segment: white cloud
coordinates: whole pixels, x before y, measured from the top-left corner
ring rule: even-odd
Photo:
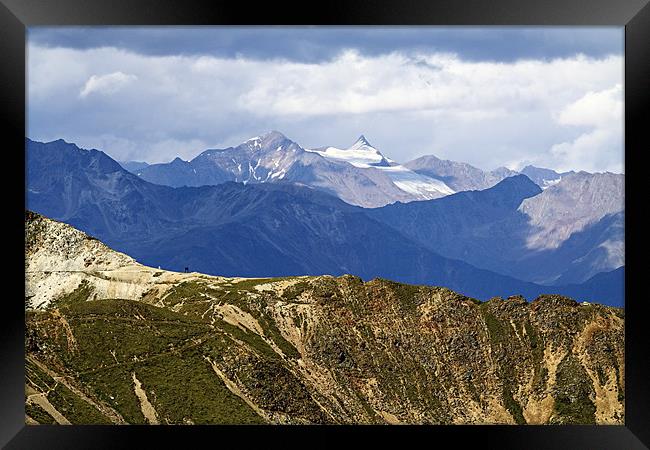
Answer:
[[[560,124],[579,127],[588,129],[578,136],[571,140],[553,145],[550,150],[550,155],[556,160],[554,165],[559,170],[570,170],[577,167],[585,170],[622,172],[624,168],[623,135],[623,98],[622,85],[618,84],[611,88],[596,92],[590,91],[574,102],[567,105],[560,113],[557,120]],[[603,155],[613,154],[619,157],[606,160]]]
[[[622,121],[623,113],[623,93],[621,84],[616,84],[614,87],[597,92],[591,91],[587,93],[582,97],[574,102],[567,105],[560,113],[558,119],[559,123],[565,125],[591,126],[596,127],[618,122]]]
[[[614,57],[597,60],[580,56],[573,58],[547,61],[526,60],[512,63],[468,62],[447,54],[419,55],[415,58],[398,53],[374,57],[364,57],[352,50],[325,64],[286,63],[260,67],[254,85],[240,98],[241,106],[256,114],[309,115],[362,114],[374,112],[392,112],[425,110],[464,115],[469,111],[478,114],[492,115],[505,109],[511,112],[543,108],[551,110],[562,107],[576,95],[618,80],[621,58]],[[223,69],[223,62],[215,59],[213,73]]]
[[[83,137],[85,144],[103,149],[118,159],[143,159],[151,162],[168,161],[178,154],[186,159],[205,149],[235,145],[266,130],[277,129],[306,147],[350,145],[362,132],[392,159],[403,161],[426,154],[468,162],[487,169],[506,164],[514,166],[525,161],[550,167],[608,171],[622,163],[622,95],[623,57],[592,58],[581,56],[548,60],[523,60],[505,63],[466,61],[453,54],[394,53],[369,57],[350,49],[329,61],[318,63],[204,56],[147,56],[113,48],[81,50],[29,46],[28,56],[29,133],[32,138],[61,137],[73,142]],[[100,92],[113,92],[99,104],[82,100]]]
[[[137,76],[130,74],[126,74],[120,71],[115,72],[103,75],[92,75],[85,83],[79,94],[80,97],[84,98],[93,93],[110,94],[116,93],[118,91],[127,84],[136,80],[137,80]]]
[[[624,172],[624,154],[622,148],[622,135],[618,126],[609,128],[601,128],[582,134],[572,141],[560,143],[552,146],[550,153],[554,162],[550,165],[560,171],[567,171],[576,169],[591,171],[609,171],[619,173]],[[609,158],[603,158],[604,154],[614,156]]]

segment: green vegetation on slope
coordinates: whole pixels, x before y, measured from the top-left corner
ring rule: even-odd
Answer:
[[[147,302],[115,299],[92,300],[92,286],[83,284],[46,311],[28,311],[27,354],[59,373],[74,380],[87,396],[120,414],[127,423],[147,423],[132,377],[136,376],[161,423],[328,423],[332,422],[379,423],[398,420],[409,423],[485,422],[482,413],[494,397],[519,425],[526,423],[523,406],[530,395],[542,399],[550,376],[543,360],[549,342],[571,350],[577,332],[610,312],[606,309],[578,307],[562,298],[551,298],[531,305],[517,298],[478,302],[443,288],[404,285],[380,279],[366,283],[354,276],[335,278],[275,279],[211,282],[207,279],[194,279],[174,285],[160,300],[147,293]],[[558,366],[553,393],[555,400],[551,423],[594,423],[593,383],[578,360],[569,355]],[[48,393],[48,399],[71,423],[111,423],[106,415],[33,365],[28,365],[28,380],[36,391]],[[587,350],[603,361],[594,371],[602,382],[606,378],[604,367],[619,366],[612,354],[620,342],[604,332],[595,332]],[[41,423],[52,422],[50,414],[30,404],[31,417]],[[286,339],[291,326],[302,339],[301,353]],[[261,335],[250,329],[250,317],[261,326]],[[285,321],[276,321],[277,314],[289,314]]]
[[[555,401],[555,414],[553,418],[553,423],[565,424],[569,423],[594,424],[596,408],[591,398],[594,394],[593,388],[588,375],[577,359],[571,355],[567,355],[562,361],[558,367],[557,380],[557,387],[554,393]]]
[[[60,339],[63,333],[61,321],[48,312],[32,314],[28,325],[39,332],[36,357],[59,364],[90,389],[89,393],[116,410],[130,423],[144,423],[140,403],[134,391],[132,373],[136,372],[145,389],[152,388],[150,400],[164,421],[171,423],[185,423],[188,419],[196,423],[263,423],[262,419],[241,399],[229,391],[202,356],[209,355],[214,359],[220,356],[221,351],[234,342],[221,332],[213,330],[206,324],[193,318],[164,309],[133,301],[123,300],[102,300],[67,304],[59,310],[70,329],[77,347],[73,351],[66,339]],[[107,423],[106,418],[62,385],[55,382],[32,364],[28,377],[39,379],[36,383],[40,390],[47,392],[52,385],[57,385],[48,395],[49,401],[72,423]]]

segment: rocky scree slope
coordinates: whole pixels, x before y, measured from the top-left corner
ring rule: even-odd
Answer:
[[[621,424],[624,420],[624,312],[620,309],[593,304],[583,305],[561,296],[543,296],[530,303],[518,297],[480,302],[444,288],[406,285],[378,278],[366,283],[352,275],[253,279],[213,277],[195,273],[175,273],[142,266],[68,226],[31,213],[26,214],[26,422],[31,423],[193,424],[208,423],[425,423],[437,424],[492,423],[551,424],[578,423]],[[63,291],[52,292],[53,286],[66,286]]]

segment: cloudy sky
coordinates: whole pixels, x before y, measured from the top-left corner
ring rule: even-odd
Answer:
[[[166,162],[177,156],[189,160],[205,149],[230,147],[270,130],[278,130],[307,149],[329,145],[346,148],[361,134],[390,158],[403,162],[426,154],[469,163],[486,170],[504,165],[516,169],[530,164],[562,170],[623,171],[623,28],[498,27],[265,27],[38,27],[28,30],[28,136],[41,142],[61,138],[85,148],[99,148],[118,160]]]

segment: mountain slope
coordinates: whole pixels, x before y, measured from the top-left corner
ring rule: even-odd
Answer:
[[[535,273],[540,280],[557,285],[575,283],[581,283],[598,273],[610,271],[625,265],[624,244],[624,211],[614,214],[608,214],[601,219],[572,234],[556,248],[537,250],[532,250],[526,245],[513,276],[520,273]],[[531,232],[535,233],[537,229],[533,228]]]
[[[153,234],[172,227],[184,203],[181,192],[166,186],[160,186],[144,182],[137,176],[125,170],[103,152],[96,150],[85,150],[61,140],[48,143],[42,143],[26,140],[27,192],[27,204],[30,209],[67,222],[110,243],[112,238],[124,234],[144,235]]]
[[[133,173],[136,173],[149,165],[148,163],[139,161],[119,161],[119,164],[126,170]]]
[[[503,167],[487,172],[465,163],[458,162],[447,160],[442,160],[432,155],[426,155],[403,164],[405,167],[419,174],[442,181],[455,191],[483,190],[492,187],[504,179],[511,176],[517,175],[517,172],[511,170]]]
[[[543,194],[523,201],[519,209],[530,218],[530,224],[538,230],[529,238],[528,245],[532,248],[555,248],[572,234],[583,229],[588,225],[596,222],[609,214],[615,214],[624,210],[624,175],[609,173],[594,173],[580,172],[563,176],[557,183],[545,190]]]
[[[120,424],[296,423],[555,424],[624,424],[624,311],[598,305],[580,305],[568,298],[544,295],[530,304],[517,297],[481,303],[444,288],[405,285],[381,279],[364,282],[354,276],[265,279],[220,278],[194,273],[175,273],[139,265],[68,226],[30,213],[26,214],[26,285],[29,296],[26,305],[26,419],[28,423]],[[48,288],[53,277],[68,289],[53,295]],[[92,258],[111,263],[86,266],[77,262]]]
[[[370,216],[385,223],[424,246],[447,257],[462,260],[479,267],[518,278],[544,284],[581,283],[601,271],[610,271],[624,264],[624,245],[622,175],[581,173],[566,176],[556,184],[543,191],[525,175],[508,177],[488,190],[462,192],[435,200],[405,204],[397,204],[367,211]]]
[[[625,267],[623,266],[611,271],[598,273],[586,281],[580,284],[569,284],[565,285],[564,290],[565,295],[569,296],[575,294],[577,294],[586,298],[590,296],[593,298],[604,297],[614,298],[617,297],[624,298],[625,294]]]
[[[530,165],[528,165],[519,172],[526,175],[543,189],[545,189],[555,184],[560,181],[562,177],[574,173],[573,171],[569,172],[559,173],[553,170],[544,168],[540,168]]]
[[[501,270],[504,270],[504,261],[514,260],[521,252],[525,245],[527,226],[526,216],[516,210],[524,199],[537,196],[543,191],[523,174],[505,179],[494,187],[481,191],[464,191],[441,199],[415,203],[391,205],[367,211],[370,216],[389,225],[427,248],[434,249],[442,255]]]

